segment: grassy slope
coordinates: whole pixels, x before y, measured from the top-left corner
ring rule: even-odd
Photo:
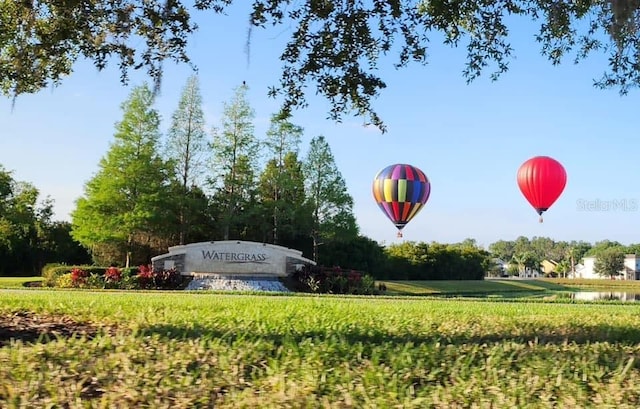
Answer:
[[[530,293],[550,291],[572,291],[572,288],[567,285],[563,285],[549,281],[535,280],[510,280],[505,280],[462,281],[379,281],[387,286],[387,293],[392,294],[421,295],[462,294],[481,294],[522,292]]]
[[[444,408],[467,407],[639,407],[640,399],[640,309],[639,305],[525,302],[405,299],[396,297],[274,296],[171,293],[151,293],[0,290],[0,315],[24,309],[41,312],[70,314],[80,320],[119,325],[118,335],[87,340],[62,340],[36,345],[13,344],[0,349],[0,407],[45,406],[49,404],[99,407],[229,407],[421,407]]]
[[[493,279],[480,281],[378,281],[387,285],[387,292],[391,295],[424,295],[457,294],[483,294],[523,292],[530,293],[552,291],[574,291],[582,289],[594,289],[614,291],[635,291],[640,292],[640,281],[604,280],[545,279],[532,279],[528,280],[510,279]]]

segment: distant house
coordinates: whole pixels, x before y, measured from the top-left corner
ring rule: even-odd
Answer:
[[[572,271],[567,272],[567,277],[570,278],[579,278],[585,268],[585,267],[583,264],[579,263],[574,265],[574,272],[570,272]]]
[[[501,271],[502,274],[506,274],[509,267],[509,263],[499,258],[493,258],[493,262],[498,266]]]
[[[543,274],[537,269],[533,269],[528,267],[526,267],[524,272],[519,273],[519,277],[524,278],[537,278],[542,277]]]
[[[628,280],[640,280],[640,256],[633,254],[627,254],[625,256],[623,269],[620,271],[620,275],[616,277],[617,279]],[[576,271],[575,278],[594,279],[600,279],[605,278],[595,272],[595,264],[596,256],[588,256],[583,258],[583,263],[582,268],[578,269],[576,265]]]
[[[555,273],[559,273],[557,271],[558,262],[551,260],[546,259],[542,261],[541,265],[541,269],[545,276],[546,275],[551,275]]]

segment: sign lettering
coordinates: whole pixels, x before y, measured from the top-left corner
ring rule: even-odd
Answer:
[[[207,259],[217,261],[229,262],[234,263],[261,263],[266,262],[267,258],[267,254],[263,253],[246,253],[224,252],[219,252],[207,250],[202,250],[203,259]]]

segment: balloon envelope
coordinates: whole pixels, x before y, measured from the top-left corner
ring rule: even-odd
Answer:
[[[375,201],[383,212],[392,222],[396,227],[400,230],[423,208],[429,197],[431,192],[431,185],[425,173],[416,167],[408,164],[394,164],[384,168],[378,173],[374,179],[372,188]]]
[[[522,164],[517,173],[517,183],[522,193],[539,215],[548,210],[560,196],[566,186],[567,176],[564,167],[556,160],[547,156],[537,156],[528,160]]]

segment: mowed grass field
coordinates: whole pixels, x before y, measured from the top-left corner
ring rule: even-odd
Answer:
[[[640,308],[634,303],[564,303],[517,299],[511,301],[448,299],[429,299],[422,297],[378,297],[250,295],[174,292],[54,291],[31,289],[0,290],[0,314],[9,318],[24,310],[44,316],[65,317],[102,327],[95,337],[44,339],[37,343],[12,342],[0,347],[0,408],[70,407],[239,408],[325,407],[418,408],[545,408],[553,407],[633,408],[640,407]]]

